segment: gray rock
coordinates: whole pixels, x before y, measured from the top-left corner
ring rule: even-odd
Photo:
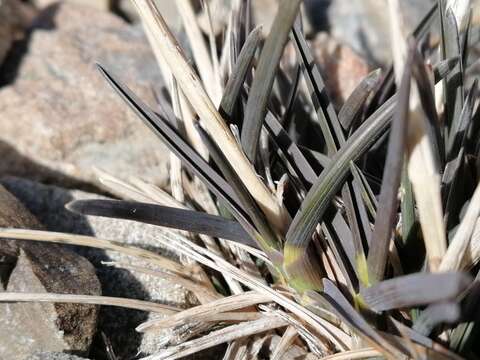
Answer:
[[[39,8],[43,8],[60,2],[65,1],[81,5],[91,6],[93,8],[100,10],[106,11],[110,10],[112,4],[112,0],[33,0],[32,2],[35,6]]]
[[[11,303],[0,305],[0,353],[3,359],[22,360],[27,356],[38,351],[71,351],[79,353],[87,353],[96,331],[98,306],[90,305],[64,304]],[[101,295],[101,288],[92,265],[83,257],[57,245],[27,242],[3,241],[0,244],[0,251],[9,261],[3,264],[4,279],[7,283],[6,292],[59,293]],[[0,186],[0,227],[43,228],[32,214],[19,203],[17,199]],[[16,259],[16,263],[10,275],[5,277],[6,272]]]
[[[158,245],[156,238],[161,235],[161,228],[149,225],[128,221],[95,217],[84,217],[73,214],[64,209],[64,205],[75,199],[85,199],[98,198],[100,196],[79,191],[72,191],[16,178],[3,179],[2,184],[25,204],[32,213],[38,217],[48,230],[88,235],[119,241],[158,252],[170,257],[173,256]],[[184,307],[189,301],[189,296],[183,289],[151,276],[103,266],[101,261],[114,261],[141,266],[151,266],[135,258],[131,258],[112,251],[103,251],[87,248],[77,248],[76,250],[92,262],[97,269],[97,274],[102,284],[103,295],[107,296],[124,297],[150,300]],[[100,312],[99,329],[109,336],[118,358],[133,358],[137,352],[150,354],[159,349],[161,338],[158,334],[149,334],[142,337],[134,330],[137,325],[149,318],[149,314],[141,312],[110,307],[102,307]],[[105,347],[100,338],[95,347],[101,351]]]
[[[360,0],[356,1],[346,0],[311,0],[312,6],[316,5],[315,10],[310,13],[310,16],[316,18],[321,17],[321,24],[317,23],[324,30],[329,29],[333,35],[341,42],[350,46],[356,51],[374,63],[384,64],[390,61],[391,57],[391,48],[388,9],[387,1],[381,0]],[[433,4],[434,0],[405,0],[401,1],[402,11],[402,15],[408,28],[413,30]],[[327,17],[318,14],[325,14],[326,11]]]
[[[22,45],[18,45],[5,66],[1,76],[10,85],[0,89],[0,155],[3,160],[0,166],[0,174],[20,175],[70,187],[82,183],[94,183],[92,167],[97,166],[123,177],[140,174],[152,182],[163,185],[168,177],[168,153],[163,145],[127,107],[101,76],[95,67],[97,61],[118,75],[136,93],[148,103],[154,103],[152,84],[160,88],[162,82],[156,62],[141,27],[132,27],[113,14],[96,10],[90,7],[63,3],[46,9],[37,19],[29,37]]]
[[[83,358],[73,355],[62,353],[47,352],[43,352],[41,353],[37,353],[31,356],[24,360],[89,360],[84,358]]]

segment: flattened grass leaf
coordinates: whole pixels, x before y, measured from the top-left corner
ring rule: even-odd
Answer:
[[[390,133],[389,143],[387,153],[379,202],[378,212],[382,216],[377,216],[370,246],[367,262],[369,274],[369,280],[372,284],[383,280],[387,263],[390,244],[398,208],[398,192],[401,181],[406,144],[409,112],[409,106],[413,59],[413,50],[410,54],[404,73],[398,96],[397,108],[394,117]]]
[[[288,35],[298,13],[301,1],[299,0],[280,0],[279,8],[268,37],[263,48],[249,95],[246,108],[244,124],[242,128],[241,139],[243,148],[251,163],[255,163],[261,130],[267,110],[267,106],[273,85],[277,68],[283,53],[284,46],[288,38]]]
[[[66,206],[69,210],[79,214],[98,216],[136,221],[154,225],[178,229],[195,233],[208,235],[214,237],[223,238],[241,243],[247,245],[256,247],[256,244],[238,222],[230,220],[217,216],[195,211],[180,209],[158,205],[145,203],[127,201],[111,200],[79,200],[71,202]]]
[[[418,273],[387,280],[381,282],[371,287],[362,289],[360,293],[364,302],[373,310],[379,312],[410,307],[454,300],[465,291],[472,281],[471,277],[465,273],[452,272],[450,273],[442,273],[430,274]]]
[[[438,326],[442,324],[449,324],[454,323],[460,320],[461,314],[461,309],[458,303],[454,302],[448,302],[444,303],[440,303],[431,305],[422,311],[420,315],[413,325],[413,329],[422,335],[429,336],[432,331]]]
[[[378,86],[381,79],[381,70],[379,69],[373,71],[365,78],[357,86],[345,102],[338,115],[339,121],[345,131],[348,132],[363,108],[368,98],[374,89]]]
[[[220,106],[220,113],[227,119],[231,119],[233,114],[234,109],[237,102],[247,75],[251,67],[257,49],[261,39],[262,27],[256,27],[249,35],[239,55],[231,75],[226,85]]]

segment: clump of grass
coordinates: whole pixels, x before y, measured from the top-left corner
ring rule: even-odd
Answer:
[[[469,51],[476,37],[468,1],[437,2],[414,31],[403,28],[399,0],[389,0],[384,10],[391,18],[393,64],[388,70],[376,70],[361,82],[337,114],[304,36],[299,13],[301,0],[281,0],[272,28],[261,49],[261,28],[254,28],[248,1],[233,1],[231,20],[219,50],[212,32],[205,43],[188,0],[178,1],[195,63],[189,62],[152,1],[134,0],[165,79],[172,80],[168,95],[174,112],[157,113],[133,94],[118,77],[99,65],[99,69],[116,92],[172,151],[171,194],[137,178],[128,183],[102,172],[101,181],[123,200],[86,200],[69,203],[68,209],[83,214],[127,219],[175,229],[159,231],[157,242],[192,261],[181,265],[153,253],[89,237],[24,230],[1,230],[0,237],[108,248],[150,261],[156,270],[115,263],[105,264],[154,275],[184,287],[196,296],[200,305],[187,310],[130,300],[68,296],[2,293],[0,301],[73,301],[124,306],[157,312],[163,315],[138,326],[140,332],[171,329],[163,350],[144,359],[177,359],[226,342],[225,359],[239,359],[254,355],[266,344],[271,344],[270,359],[310,358],[357,359],[373,357],[443,359],[472,357],[478,328],[476,304],[480,253],[480,189],[478,182],[480,112],[477,81],[469,78]],[[295,45],[298,61],[292,72],[279,66],[287,40]],[[204,269],[214,270],[216,282]]]

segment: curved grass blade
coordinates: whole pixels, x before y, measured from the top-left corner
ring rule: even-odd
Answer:
[[[289,155],[290,160],[304,177],[307,182],[306,187],[308,190],[318,177],[296,144],[290,138],[286,132],[272,114],[268,112],[265,125],[276,142],[278,142],[283,151]],[[338,211],[334,210],[335,214],[332,221],[332,226],[329,225],[330,221],[326,221],[323,227],[324,231],[328,232],[327,239],[338,263],[342,267],[344,274],[349,278],[346,280],[353,281],[351,278],[350,264],[344,253],[348,254],[349,247],[348,239],[352,239],[350,231],[342,216]],[[351,265],[355,267],[355,256],[353,250],[350,257]],[[333,238],[338,234],[336,241]],[[329,162],[328,158],[325,159]]]
[[[276,142],[277,142],[284,152],[288,154],[291,162],[295,165],[301,175],[306,179],[308,190],[318,177],[317,175],[298,147],[289,136],[272,114],[268,112],[265,125]],[[347,278],[351,282],[351,274],[349,263],[344,253],[348,253],[349,246],[348,239],[352,239],[350,231],[341,214],[336,211],[333,217],[332,226],[329,226],[329,221],[326,221],[323,228],[328,233],[327,238],[334,253],[336,260]],[[353,252],[351,258],[351,266],[355,265]],[[334,240],[333,237],[338,233],[338,239]],[[329,162],[328,158],[325,159]]]
[[[232,118],[234,109],[246,77],[251,66],[257,49],[261,39],[262,28],[260,25],[250,33],[239,55],[236,63],[224,91],[220,106],[220,113],[227,120]]]
[[[116,218],[141,222],[159,226],[167,227],[234,241],[247,245],[256,247],[255,243],[245,231],[238,222],[217,216],[195,211],[180,209],[158,205],[138,202],[96,199],[94,200],[78,200],[71,202],[66,205],[67,209],[78,214]]]
[[[413,51],[411,50],[403,76],[402,83],[398,95],[397,107],[392,124],[383,177],[383,181],[380,195],[378,213],[382,215],[376,217],[374,230],[370,244],[370,248],[367,260],[369,279],[370,284],[374,284],[383,280],[388,259],[389,248],[391,243],[391,239],[398,207],[398,192],[401,180],[407,137],[407,130],[408,126],[410,94],[413,60]]]
[[[312,53],[306,42],[298,23],[292,29],[294,41],[298,55],[301,60],[302,69],[309,90],[311,94],[311,98],[316,110],[321,129],[326,142],[329,155],[333,155],[339,148],[345,144],[346,139],[333,105],[328,96],[325,85],[319,70],[315,63]],[[359,268],[363,268],[365,264],[365,255],[363,247],[363,238],[367,239],[370,231],[370,225],[365,216],[361,217],[361,224],[356,217],[356,212],[350,211],[349,221],[354,233],[355,247],[357,252],[356,256]],[[345,198],[344,202],[351,205],[351,209],[359,210],[361,215],[365,213],[364,206],[361,194],[369,192],[365,188],[369,185],[354,180],[352,184],[348,184],[343,194]],[[358,269],[358,272],[365,272]]]
[[[395,108],[396,96],[389,100],[375,113],[368,119],[364,123],[338,152],[333,157],[330,165],[321,174],[309,192],[301,208],[295,217],[287,233],[284,253],[285,257],[285,270],[290,278],[302,278],[304,274],[299,265],[303,261],[306,250],[317,225],[321,220],[334,196],[342,187],[351,167],[351,162],[356,160],[366,152],[387,129]]]
[[[263,124],[267,109],[267,105],[273,85],[277,68],[286,42],[291,28],[297,16],[300,6],[301,0],[281,0],[277,14],[273,23],[272,28],[263,48],[249,95],[246,110],[244,123],[242,128],[241,139],[243,148],[251,163],[255,163],[261,129]]]
[[[379,69],[373,71],[365,78],[360,82],[346,101],[339,112],[338,117],[340,123],[345,131],[348,132],[361,111],[372,91],[378,86],[381,79],[381,70]]]
[[[450,273],[441,273],[431,274],[419,273],[400,277],[383,281],[371,287],[362,289],[360,293],[364,302],[374,311],[381,312],[390,310],[410,307],[454,300],[466,290],[472,281],[471,277],[465,273],[452,272]]]

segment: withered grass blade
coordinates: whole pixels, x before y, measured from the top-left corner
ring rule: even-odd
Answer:
[[[289,326],[284,333],[272,356],[272,360],[279,360],[283,358],[283,357],[290,347],[294,342],[298,336],[298,332],[297,331],[293,326]]]
[[[460,224],[451,242],[450,243],[446,253],[441,262],[439,270],[442,271],[454,271],[459,270],[463,259],[467,250],[477,223],[477,221],[480,216],[480,185],[478,185],[470,201],[467,211]]]
[[[419,96],[422,106],[426,116],[425,126],[432,150],[435,165],[438,169],[442,168],[445,162],[446,154],[443,137],[441,133],[439,116],[438,116],[435,102],[434,85],[431,80],[431,76],[427,71],[424,58],[418,51],[415,51],[414,56],[414,61],[413,74],[415,78]]]
[[[187,35],[195,62],[204,86],[212,100],[218,104],[220,100],[222,92],[220,84],[217,79],[213,64],[213,59],[210,55],[201,30],[198,24],[196,15],[192,5],[191,0],[179,0],[174,2],[178,9],[178,13],[182,20],[186,35]]]
[[[275,316],[265,316],[258,320],[243,323],[226,327],[222,329],[213,331],[206,335],[197,339],[191,340],[176,346],[173,346],[165,349],[156,354],[145,357],[141,360],[154,360],[167,359],[172,360],[181,358],[215,346],[224,343],[258,334],[264,333],[268,331],[288,326],[287,321]]]
[[[96,305],[100,305],[120,307],[137,310],[152,312],[160,314],[169,315],[179,312],[180,309],[167,305],[139,300],[123,298],[100,296],[78,295],[43,293],[25,293],[3,292],[0,295],[0,302],[38,302],[61,303],[91,304]]]
[[[190,269],[172,260],[150,251],[118,242],[89,236],[36,230],[16,229],[0,228],[0,239],[5,240],[9,239],[33,241],[54,243],[66,245],[75,245],[113,251],[147,261],[159,267],[177,274],[182,274],[188,277]]]
[[[140,325],[136,329],[137,331],[142,332],[152,331],[156,329],[180,326],[186,322],[191,321],[198,321],[213,314],[216,314],[235,311],[243,309],[247,309],[253,306],[264,303],[268,303],[272,301],[270,296],[260,293],[252,291],[245,292],[245,293],[218,299],[209,303],[196,306],[180,312],[168,317],[164,317],[150,320]]]

